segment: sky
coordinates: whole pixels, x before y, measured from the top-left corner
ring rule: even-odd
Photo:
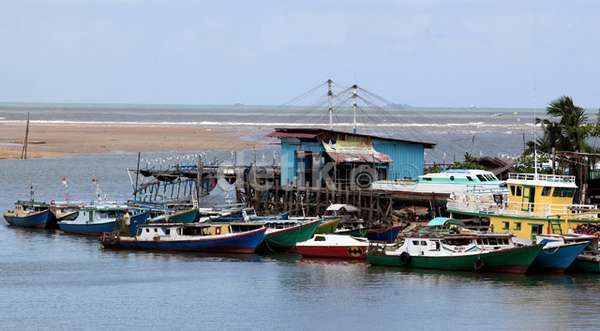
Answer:
[[[580,106],[597,109],[600,105],[600,89],[597,82],[600,77],[600,1],[518,0],[491,1],[485,0],[401,0],[294,1],[86,0],[1,0],[0,5],[0,102],[60,102],[172,104],[232,104],[275,105],[282,104],[330,78],[342,85],[357,84],[396,103],[418,106],[451,107],[471,106],[486,107],[542,107],[560,95],[571,95]]]

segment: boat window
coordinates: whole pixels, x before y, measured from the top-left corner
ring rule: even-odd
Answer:
[[[556,197],[573,197],[575,189],[571,188],[555,188],[553,196]]]
[[[473,178],[470,176],[466,176],[467,180],[469,181],[473,181]]]
[[[436,245],[435,250],[440,250],[440,243],[439,241],[435,241],[435,247]]]
[[[519,231],[521,230],[521,222],[515,222],[514,229],[514,230]]]
[[[476,175],[476,176],[479,180],[483,182],[487,181],[487,180],[484,176],[480,175]]]
[[[456,246],[465,246],[471,244],[471,240],[469,239],[465,239],[461,238],[459,239],[446,239],[443,241],[449,245]]]
[[[515,193],[516,196],[521,196],[522,194],[522,187],[520,186],[516,186]]]
[[[481,239],[477,239],[476,242],[478,245],[482,245],[482,240]]]
[[[543,187],[541,194],[543,196],[550,196],[552,191],[552,187]]]
[[[513,195],[514,197],[515,193],[515,186],[511,185],[509,185],[509,188],[512,196]]]
[[[418,246],[419,246],[419,241],[418,240],[414,240],[413,242],[412,240],[413,245]]]
[[[490,175],[485,175],[486,179],[488,179],[488,181],[494,181],[494,178]]]
[[[164,231],[165,235],[170,235],[170,229],[165,229]]]
[[[137,235],[141,235],[142,231],[142,229],[138,229],[137,231]]]
[[[315,241],[326,241],[326,238],[323,236],[316,236],[315,239]]]
[[[177,233],[179,235],[181,235],[181,228],[177,228],[176,234]]]
[[[426,246],[427,244],[427,242],[425,241],[421,241],[421,245]]]
[[[503,222],[503,230],[509,230],[509,224],[511,223],[507,222]]]
[[[150,232],[149,228],[146,228],[146,232]]]
[[[498,241],[497,238],[489,238],[489,245],[493,246],[494,245],[498,245]]]
[[[426,181],[432,181],[432,178],[427,177],[423,177],[423,180]]]
[[[454,176],[450,176],[450,180],[453,181],[454,181],[455,177]]]
[[[157,228],[154,228],[154,231],[155,233],[158,232]]]

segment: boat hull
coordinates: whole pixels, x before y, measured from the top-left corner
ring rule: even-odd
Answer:
[[[32,215],[21,217],[13,216],[5,214],[4,213],[4,217],[7,223],[13,226],[32,228],[39,228],[41,229],[46,228],[47,224],[51,223],[52,219],[52,214],[50,210],[46,210]]]
[[[102,233],[115,231],[117,228],[117,222],[112,220],[111,222],[99,223],[81,224],[77,224],[70,222],[58,222],[58,226],[63,232],[67,233],[84,235],[97,236],[102,234]]]
[[[139,225],[146,224],[148,221],[150,217],[150,213],[148,212],[144,212],[137,215],[132,216],[130,219],[130,223],[128,226],[128,231],[131,235],[135,235],[137,233],[137,229]]]
[[[588,273],[600,273],[600,259],[594,257],[590,257],[578,256],[575,260],[571,266],[570,270],[577,272]]]
[[[318,227],[316,234],[329,234],[334,233],[340,221],[339,219],[330,219],[332,220],[327,220],[322,222]]]
[[[297,246],[296,251],[304,257],[315,258],[324,258],[347,259],[351,259],[364,260],[368,246]]]
[[[541,245],[532,246],[519,247],[476,254],[442,257],[422,256],[411,256],[407,263],[404,263],[399,255],[385,255],[367,254],[367,260],[373,265],[405,267],[409,268],[428,269],[458,271],[473,271],[507,273],[525,273],[541,250]]]
[[[138,250],[165,251],[199,252],[210,253],[253,253],[259,245],[263,242],[265,235],[265,227],[260,229],[249,231],[242,233],[231,235],[212,236],[212,238],[204,238],[196,240],[153,240],[143,241],[137,240],[133,237],[122,237],[115,239],[105,234],[101,240],[105,248],[115,249]]]
[[[390,226],[388,227],[368,230],[367,235],[368,240],[373,241],[377,241],[394,242],[396,239],[401,229],[401,226]]]
[[[169,222],[172,223],[193,223],[198,221],[200,216],[199,211],[197,208],[193,208],[193,209],[170,216],[169,217]]]
[[[275,251],[282,251],[289,250],[295,247],[297,243],[309,240],[315,233],[320,224],[319,221],[314,221],[280,230],[277,230],[266,234],[265,239],[260,249]]]
[[[542,272],[564,272],[570,266],[589,244],[589,242],[583,242],[579,243],[574,243],[552,248],[544,248],[536,258],[531,266],[531,271]]]

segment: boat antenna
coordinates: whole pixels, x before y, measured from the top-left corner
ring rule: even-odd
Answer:
[[[34,198],[34,187],[32,182],[30,178],[30,199],[33,204]]]
[[[327,91],[328,101],[329,123],[329,130],[333,129],[333,96],[332,85],[333,81],[329,78],[327,81],[328,93]]]
[[[353,121],[353,133],[356,134],[357,132],[357,118],[356,120],[357,112],[357,105],[358,91],[358,87],[355,83],[352,87],[352,101]]]
[[[64,188],[64,196],[65,202],[68,202],[69,200],[68,183],[68,178],[65,176],[63,176],[61,180],[61,182]]]

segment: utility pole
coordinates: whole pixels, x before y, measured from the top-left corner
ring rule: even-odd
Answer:
[[[357,113],[357,103],[358,91],[358,87],[355,83],[352,87],[352,101],[353,121],[353,133],[357,134],[357,117],[356,119]]]
[[[328,101],[329,123],[329,130],[333,129],[333,98],[332,85],[333,81],[329,78],[327,82],[328,90],[328,94],[327,92],[328,97]]]

